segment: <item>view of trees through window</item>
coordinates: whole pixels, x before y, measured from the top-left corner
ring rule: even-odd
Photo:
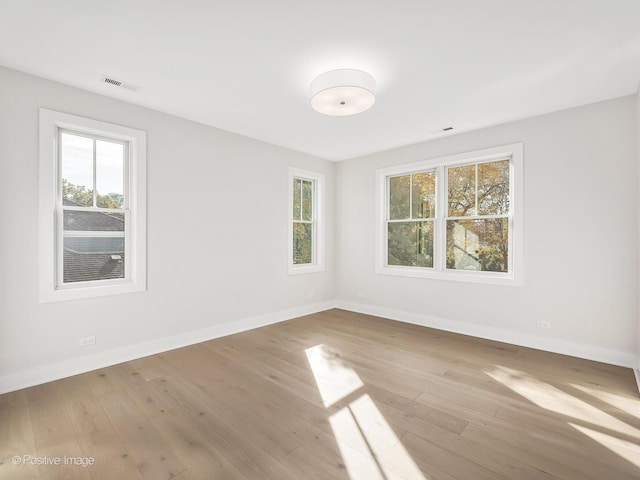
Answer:
[[[82,206],[91,206],[93,201],[93,189],[88,189],[84,186],[80,186],[69,183],[67,179],[62,179],[62,197],[66,200]],[[96,205],[103,208],[109,208],[118,209],[124,207],[124,194],[112,192],[105,195],[97,193],[96,197]]]
[[[392,265],[433,268],[436,228],[446,228],[446,244],[443,248],[446,253],[446,269],[509,272],[510,160],[502,160],[441,168],[446,180],[447,205],[438,207],[436,196],[437,169],[416,172],[404,175],[388,177],[387,248],[387,264]],[[436,227],[437,216],[445,219],[442,227]]]
[[[300,178],[293,178],[293,264],[297,265],[313,263],[314,223],[314,181]]]
[[[491,162],[447,168],[448,201],[446,260],[447,269],[456,269],[507,272],[509,263],[508,221],[509,209],[509,159]]]
[[[434,253],[434,223],[436,202],[435,197],[435,171],[426,171],[389,178],[389,205],[388,240],[388,264],[425,267],[433,267]]]

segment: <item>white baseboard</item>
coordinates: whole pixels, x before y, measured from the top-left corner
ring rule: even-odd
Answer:
[[[359,303],[337,300],[336,308],[385,318],[456,333],[522,346],[625,367],[634,368],[637,377],[640,373],[634,367],[636,361],[635,354],[611,350],[598,347],[580,344],[497,328],[457,321],[450,320],[423,314],[419,314]],[[638,382],[640,387],[640,378]]]
[[[124,347],[95,354],[83,356],[17,372],[0,378],[0,394],[17,390],[121,363],[159,353],[217,338],[280,322],[330,309],[336,305],[333,301],[328,301],[244,319],[237,321],[214,326]]]

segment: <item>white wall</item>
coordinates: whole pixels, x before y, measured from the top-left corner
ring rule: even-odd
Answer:
[[[636,100],[636,138],[638,178],[638,183],[637,192],[639,205],[638,210],[638,250],[639,254],[638,273],[638,277],[640,280],[640,84],[635,96]],[[637,354],[635,370],[634,370],[639,390],[640,390],[640,302],[638,305],[637,328]],[[636,292],[636,296],[637,302],[640,298],[640,284],[639,288]]]
[[[324,308],[334,298],[333,237],[335,167],[334,163],[11,70],[0,68],[0,200],[3,210],[0,249],[0,392],[141,354],[199,340],[203,336],[224,333]],[[37,213],[38,109],[43,107],[145,130],[148,134],[148,292],[72,302],[39,304],[37,286]],[[327,270],[323,273],[287,276],[287,181],[288,165],[325,173],[327,192]],[[89,347],[77,347],[78,337],[95,335],[98,343]]]
[[[629,96],[376,154],[339,163],[337,173],[337,284],[338,304],[351,309],[467,333],[630,366],[634,363],[636,349],[637,295],[637,231],[636,98]],[[502,145],[523,141],[525,153],[525,251],[525,286],[520,288],[378,275],[374,274],[374,175],[377,168]],[[536,328],[537,319],[549,320],[553,327],[549,330]]]

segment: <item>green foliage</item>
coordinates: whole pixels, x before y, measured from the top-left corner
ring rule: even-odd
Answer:
[[[309,223],[293,223],[293,264],[311,264],[313,261],[313,225]]]
[[[395,265],[429,267],[433,266],[433,222],[394,222],[388,224],[388,265]]]
[[[93,206],[93,189],[88,189],[84,186],[78,186],[68,182],[66,179],[62,179],[62,194],[63,198],[79,205],[89,207]],[[96,194],[96,207],[105,208],[122,209],[124,205],[124,198],[122,194],[116,193],[111,193],[106,195]]]

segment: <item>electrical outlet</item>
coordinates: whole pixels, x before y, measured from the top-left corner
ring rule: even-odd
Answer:
[[[537,327],[539,328],[543,328],[547,329],[551,328],[551,323],[548,321],[537,320]]]
[[[85,346],[92,345],[96,343],[96,337],[94,336],[89,336],[78,339],[78,345],[81,346]]]

